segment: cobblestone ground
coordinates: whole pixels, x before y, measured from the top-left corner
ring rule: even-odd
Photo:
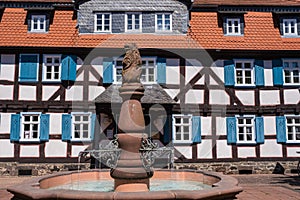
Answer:
[[[269,174],[267,175],[233,175],[233,177],[237,178],[239,182],[239,185],[243,187],[244,191],[236,196],[238,200],[300,200],[300,177],[291,174],[283,175],[277,175]],[[8,200],[12,198],[12,195],[6,191],[7,186],[8,187],[22,182],[32,177],[0,177],[0,200]]]

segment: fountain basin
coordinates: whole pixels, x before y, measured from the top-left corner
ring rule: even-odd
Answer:
[[[159,181],[162,180],[174,180],[197,181],[211,186],[210,188],[201,190],[171,190],[159,191],[139,192],[139,183],[132,184],[131,187],[136,188],[135,192],[113,192],[85,191],[65,189],[51,189],[51,188],[77,181],[86,181],[107,180],[111,179],[109,170],[88,170],[90,171],[72,172],[66,172],[54,174],[42,177],[33,178],[18,185],[8,188],[8,191],[12,193],[15,199],[79,199],[90,199],[94,200],[109,199],[131,199],[129,200],[142,199],[233,199],[238,193],[242,191],[242,188],[237,186],[238,182],[232,177],[213,172],[207,172],[192,170],[161,170],[155,171],[154,175],[151,180]]]

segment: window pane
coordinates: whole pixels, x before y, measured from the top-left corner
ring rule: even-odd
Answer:
[[[184,119],[183,117],[183,123],[185,124],[189,124],[189,118],[185,117]]]
[[[243,141],[244,141],[244,134],[239,134],[238,136],[238,140]]]
[[[88,138],[88,131],[83,131],[83,138]]]
[[[252,134],[247,134],[247,141],[252,141]]]
[[[293,140],[293,134],[288,134],[288,140]]]
[[[85,121],[85,122],[89,120],[89,116],[83,116],[83,121]]]
[[[75,116],[75,121],[81,121],[81,117],[79,116]]]
[[[38,120],[39,116],[33,116],[32,119],[33,120],[31,121],[38,122]]]
[[[180,124],[181,123],[181,119],[179,118],[175,118],[175,122],[176,124]]]
[[[189,134],[187,133],[188,134],[184,134],[184,140],[189,140]]]
[[[244,128],[243,127],[239,127],[238,130],[239,133],[244,133]]]
[[[238,120],[238,124],[243,124],[244,122],[244,120],[240,118]]]

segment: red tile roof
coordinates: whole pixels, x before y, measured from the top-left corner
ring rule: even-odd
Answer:
[[[194,1],[193,5],[197,7],[202,5],[246,5],[253,6],[251,5],[260,6],[298,6],[296,5],[300,6],[300,0],[194,0]]]

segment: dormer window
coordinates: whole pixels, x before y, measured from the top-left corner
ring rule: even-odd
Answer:
[[[34,32],[46,32],[46,16],[44,15],[32,15],[31,18],[31,30],[29,31]]]
[[[125,31],[128,32],[141,32],[142,28],[142,14],[138,13],[128,13],[124,16],[126,17],[125,22]]]
[[[96,13],[95,16],[95,30],[93,31],[98,32],[111,32],[111,25],[112,27],[111,23],[112,19],[111,21],[111,14],[109,13]]]
[[[241,35],[241,23],[239,18],[227,18],[226,21],[226,29],[227,35]]]
[[[286,36],[294,36],[298,35],[297,30],[297,20],[295,19],[283,19],[283,35]]]
[[[160,32],[163,31],[172,31],[172,15],[169,13],[158,13],[155,15],[156,27],[155,25],[156,31]]]

